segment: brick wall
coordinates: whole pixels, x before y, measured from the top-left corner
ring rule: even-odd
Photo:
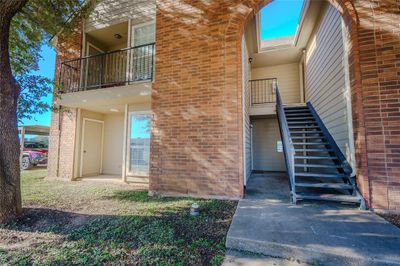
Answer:
[[[242,119],[240,38],[248,19],[270,1],[266,0],[227,0],[215,1],[157,0],[156,24],[157,44],[157,64],[152,98],[153,120],[151,154],[150,189],[163,193],[237,197],[242,196]],[[349,59],[352,94],[353,121],[356,152],[358,184],[369,205],[375,208],[400,210],[400,115],[399,62],[400,57],[399,14],[399,2],[395,0],[369,1],[329,0],[342,14],[349,31]]]
[[[238,12],[230,9],[232,1],[208,1],[158,0],[156,15],[156,32],[157,52],[155,79],[152,96],[153,123],[151,149],[150,189],[165,194],[187,194],[199,196],[213,196],[239,198],[243,195],[242,113],[241,82],[240,42],[237,38],[237,33],[233,31],[239,27],[240,21],[235,21],[231,12]]]
[[[77,110],[73,108],[69,108],[64,111],[59,113],[53,112],[51,114],[51,121],[49,141],[48,177],[58,177],[72,179],[73,175],[73,167],[75,142],[76,124]],[[58,35],[56,47],[57,52],[56,59],[55,80],[57,83],[60,64],[64,60],[80,57],[81,55],[82,41],[82,34],[81,25],[79,25],[77,29],[67,35]],[[53,103],[56,103],[57,98],[53,96]],[[55,86],[55,92],[57,89]]]
[[[372,207],[376,209],[386,209],[400,212],[400,24],[400,1],[394,1],[384,0],[382,1],[357,1],[355,5],[359,17],[358,34],[361,83],[361,98],[364,117],[364,124],[365,138],[365,150],[360,151],[360,157],[361,165],[366,173],[365,179],[369,184],[369,191],[363,191],[369,198]]]

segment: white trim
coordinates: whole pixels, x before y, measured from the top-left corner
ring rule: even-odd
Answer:
[[[86,41],[85,46],[85,56],[89,56],[89,47],[91,47],[98,51],[98,52],[103,53],[104,53],[104,51],[88,41]],[[89,65],[87,60],[86,59],[85,66],[85,82],[84,87],[86,91],[88,81],[88,77]],[[81,77],[80,79],[82,79],[82,74]],[[81,80],[80,81],[81,83]]]
[[[89,47],[91,47],[97,50],[98,52],[102,53],[106,52],[104,51],[95,45],[88,41],[85,43],[87,43],[86,48],[86,56],[89,56]]]
[[[103,157],[104,137],[104,121],[95,119],[87,118],[83,117],[82,132],[81,150],[80,167],[80,177],[82,177],[83,169],[83,155],[85,139],[85,129],[86,121],[94,122],[96,123],[100,123],[102,126],[101,147],[100,166],[99,172],[100,174],[102,173],[103,163]]]
[[[349,52],[347,28],[344,22],[342,16],[341,19],[342,34],[344,54],[343,55],[343,65],[345,77],[345,92],[347,120],[348,127],[350,156],[350,158],[347,158],[351,166],[353,171],[352,175],[355,175],[355,147],[354,140],[353,123],[352,112],[351,89],[350,76],[349,59]]]
[[[134,29],[140,28],[143,27],[150,25],[153,25],[155,30],[155,20],[152,20],[150,21],[138,24],[132,25],[131,23],[130,27],[129,31],[131,32],[127,34],[130,35],[130,44],[133,46],[137,46],[134,42],[135,35],[134,33]],[[154,33],[154,37],[155,39],[155,35]]]
[[[298,40],[300,35],[303,28],[303,25],[306,13],[309,8],[310,4],[310,0],[304,0],[302,8],[298,23],[296,28],[295,37],[294,35],[293,45],[296,46],[297,46]]]
[[[131,50],[128,50],[127,53],[127,60],[126,71],[126,75],[125,79],[126,81],[130,81],[131,69],[130,63],[131,59]],[[132,25],[132,19],[128,19],[128,35],[127,46],[128,48],[132,47],[131,33]],[[128,83],[130,82],[125,82]]]
[[[81,133],[81,108],[78,108],[77,110],[76,125],[75,142],[74,153],[74,161],[72,181],[73,180],[77,178],[79,173],[78,172],[77,166],[79,159],[79,146],[81,143],[81,141],[82,137],[80,133]]]
[[[143,177],[147,177],[150,175],[136,175],[129,171],[129,167],[128,165],[130,161],[130,151],[129,153],[130,145],[131,125],[131,116],[134,115],[142,115],[140,114],[146,115],[150,115],[151,117],[151,112],[150,110],[148,111],[129,111],[128,114],[128,120],[127,122],[128,128],[127,132],[126,141],[127,144],[125,149],[127,154],[126,159],[125,168],[126,166],[125,173],[126,171],[126,176],[130,176],[130,177],[134,176]]]
[[[254,168],[253,157],[254,159],[253,150],[254,152],[253,145],[253,124],[250,123],[250,146],[251,152],[250,150],[251,162],[251,170],[255,169]]]
[[[245,36],[243,33],[242,38],[242,47],[241,51],[242,61],[242,114],[243,112],[242,119],[242,149],[243,175],[243,185],[246,186],[247,184],[247,170],[246,147],[246,88],[247,80],[246,82],[247,77],[245,75],[246,71],[245,69],[247,65],[245,60],[249,60],[247,58],[247,51],[244,50],[247,49],[246,44]]]
[[[122,181],[126,182],[127,178],[126,171],[127,173],[127,166],[126,168],[127,162],[126,158],[127,154],[127,143],[128,133],[127,135],[128,130],[128,126],[129,110],[129,105],[125,103],[124,123],[123,146],[123,154],[122,159],[123,157],[122,164]]]

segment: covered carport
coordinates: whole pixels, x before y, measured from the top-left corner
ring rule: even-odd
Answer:
[[[50,128],[49,126],[35,125],[23,125],[25,126],[20,126],[18,127],[18,131],[20,138],[20,161],[22,161],[24,146],[25,148],[25,136],[27,135],[46,136],[48,137],[49,135]]]

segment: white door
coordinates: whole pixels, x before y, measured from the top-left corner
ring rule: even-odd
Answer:
[[[98,86],[101,84],[102,72],[101,74],[102,69],[101,66],[103,58],[102,56],[95,56],[103,53],[103,51],[88,42],[87,44],[87,48],[86,55],[88,57],[81,62],[85,65],[84,68],[86,68],[86,78],[84,83],[86,88],[93,88]]]
[[[149,176],[150,147],[150,128],[151,118],[149,113],[131,113],[129,116],[129,124],[128,145],[127,172],[129,176]]]
[[[103,136],[103,122],[101,121],[84,119],[82,144],[81,163],[81,177],[96,176],[102,173],[102,160]]]
[[[131,67],[130,72],[132,76],[130,77],[130,81],[138,81],[151,79],[153,70],[153,62],[154,46],[148,45],[155,42],[155,23],[145,23],[147,24],[136,25],[132,26],[131,37],[131,45],[137,48],[131,50],[130,55]]]

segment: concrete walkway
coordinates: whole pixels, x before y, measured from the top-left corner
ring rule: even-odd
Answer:
[[[264,254],[269,256],[290,259],[316,265],[400,265],[400,229],[389,223],[382,218],[369,211],[361,211],[353,205],[345,205],[334,203],[301,202],[297,205],[292,205],[289,200],[289,190],[286,175],[282,173],[272,174],[255,174],[250,178],[246,192],[246,198],[240,201],[227,236],[226,245],[228,249],[240,250]]]

